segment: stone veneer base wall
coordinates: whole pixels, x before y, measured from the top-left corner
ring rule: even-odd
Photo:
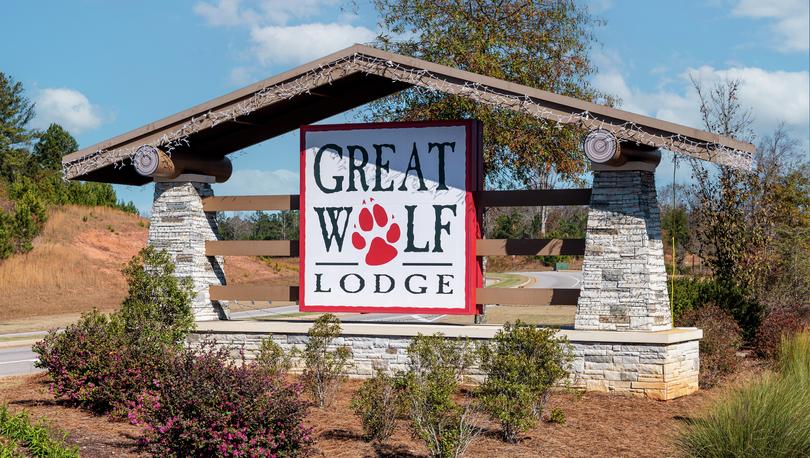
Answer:
[[[590,391],[614,392],[645,396],[656,399],[669,400],[695,392],[698,388],[698,344],[703,331],[693,328],[676,328],[668,331],[642,332],[560,330],[559,335],[566,336],[573,346],[572,385]],[[464,326],[395,324],[343,323],[343,334],[335,344],[351,347],[353,364],[348,374],[352,379],[369,377],[378,366],[391,373],[406,369],[407,361],[406,349],[414,335],[440,332],[449,337],[465,336],[475,340],[485,341],[492,339],[500,326]],[[190,345],[197,345],[204,340],[213,339],[218,345],[233,347],[235,356],[242,348],[248,359],[253,358],[262,339],[269,335],[284,349],[303,348],[307,340],[306,332],[311,324],[306,322],[214,321],[198,323],[198,328],[189,338]]]

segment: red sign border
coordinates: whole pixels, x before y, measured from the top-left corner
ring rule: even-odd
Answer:
[[[452,120],[444,121],[389,122],[383,123],[336,124],[305,125],[300,127],[300,143],[299,178],[300,182],[299,213],[299,312],[378,313],[450,314],[459,315],[468,315],[481,313],[481,308],[476,305],[476,289],[483,284],[483,271],[481,259],[476,256],[476,244],[480,234],[481,209],[477,205],[475,197],[476,192],[483,189],[482,130],[481,122],[476,120]],[[446,308],[382,306],[337,306],[307,305],[304,300],[305,289],[306,172],[306,136],[307,132],[358,130],[372,130],[397,128],[456,127],[466,126],[466,185],[467,189],[465,198],[466,214],[465,222],[466,236],[465,252],[466,264],[465,308]]]

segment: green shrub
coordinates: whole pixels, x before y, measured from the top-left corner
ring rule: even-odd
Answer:
[[[368,441],[383,443],[393,434],[396,424],[396,419],[400,416],[401,405],[393,378],[389,376],[383,371],[378,369],[374,377],[366,380],[353,396],[351,406],[355,414],[360,417],[364,432],[364,438]]]
[[[704,413],[693,419],[682,429],[675,443],[685,455],[697,457],[810,457],[810,333],[805,332],[785,341],[780,356],[780,373],[767,374],[721,397]]]
[[[738,359],[736,354],[742,343],[741,329],[731,315],[713,304],[708,304],[701,307],[687,311],[676,322],[677,326],[697,327],[703,330],[703,336],[699,344],[700,360],[699,383],[702,388],[709,388],[717,384],[723,377],[736,371],[738,366]]]
[[[14,252],[13,236],[11,226],[11,217],[0,208],[0,260],[7,258]]]
[[[407,372],[399,374],[397,382],[407,415],[410,419],[414,436],[425,443],[432,457],[457,457],[462,455],[479,430],[471,423],[472,407],[470,403],[465,406],[459,405],[454,398],[458,390],[459,380],[463,377],[465,369],[475,360],[468,339],[446,339],[440,334],[425,336],[419,334],[408,347],[409,367]]]
[[[743,338],[749,342],[753,340],[762,316],[762,306],[752,299],[752,294],[737,286],[723,283],[712,279],[682,277],[675,280],[675,292],[673,312],[676,322],[685,313],[711,303],[730,314],[738,324],[742,331]],[[668,282],[671,294],[672,284]]]
[[[122,304],[120,312],[124,322],[126,334],[141,343],[152,342],[172,345],[181,342],[194,325],[194,317],[190,307],[192,291],[190,281],[187,277],[181,280],[174,276],[175,267],[167,251],[157,250],[151,246],[147,246],[131,259],[122,271],[128,283],[128,294]]]
[[[551,411],[548,417],[548,422],[556,424],[565,424],[566,420],[566,416],[564,411],[562,409],[555,407]]]
[[[43,422],[32,423],[26,411],[22,411],[13,415],[4,404],[0,409],[0,456],[17,457],[32,456],[38,458],[79,458],[78,448],[66,445],[65,441],[67,434],[58,432],[59,437],[54,438],[54,432]],[[24,446],[28,454],[22,454],[17,445]],[[7,438],[8,445],[3,445],[2,438]]]
[[[512,443],[516,442],[520,433],[535,425],[542,417],[542,411],[549,397],[552,388],[566,377],[568,373],[566,369],[572,358],[571,351],[565,338],[555,338],[556,330],[544,329],[518,322],[513,325],[507,323],[498,331],[492,344],[481,348],[481,368],[486,375],[486,379],[479,389],[479,395],[484,409],[495,420],[501,423],[503,440]]]
[[[255,362],[257,366],[269,374],[277,376],[282,376],[288,372],[292,365],[291,357],[277,344],[273,342],[272,337],[261,339],[259,350]]]
[[[348,360],[351,355],[349,348],[341,345],[333,350],[329,346],[334,346],[334,342],[341,334],[340,320],[332,314],[325,314],[317,318],[308,332],[308,340],[303,353],[305,367],[302,376],[305,386],[320,407],[330,405],[340,385],[346,378],[344,373],[348,365]]]
[[[105,413],[114,410],[120,413],[143,392],[154,388],[157,379],[168,367],[166,360],[179,345],[193,324],[189,303],[189,292],[173,275],[173,266],[165,252],[159,252],[150,247],[142,250],[124,269],[129,285],[129,293],[120,312],[107,315],[96,311],[83,315],[79,322],[70,325],[62,332],[52,331],[32,348],[39,356],[38,366],[48,371],[55,397],[66,399],[94,412]]]

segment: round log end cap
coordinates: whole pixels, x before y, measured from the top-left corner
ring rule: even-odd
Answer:
[[[144,176],[153,176],[157,170],[160,162],[159,153],[158,149],[150,145],[143,145],[137,149],[133,157],[133,163],[137,172]]]
[[[618,158],[620,155],[620,147],[617,138],[609,131],[602,129],[597,129],[588,133],[583,142],[582,147],[587,157],[592,161],[596,163],[605,163]]]

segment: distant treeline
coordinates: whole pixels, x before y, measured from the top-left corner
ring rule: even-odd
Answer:
[[[44,131],[27,127],[35,115],[34,106],[25,96],[22,84],[0,72],[0,260],[16,253],[28,252],[32,247],[32,241],[40,232],[47,218],[47,211],[50,206],[68,204],[112,207],[137,214],[137,210],[132,202],[127,203],[119,202],[111,185],[98,183],[67,182],[62,179],[61,166],[61,157],[79,149],[76,140],[58,124],[52,124]]]

